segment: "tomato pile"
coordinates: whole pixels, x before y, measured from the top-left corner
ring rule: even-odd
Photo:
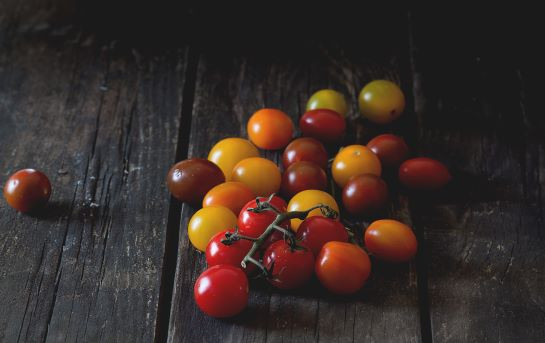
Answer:
[[[247,306],[249,290],[249,276],[263,277],[273,286],[280,289],[301,288],[315,275],[324,288],[335,294],[350,294],[360,291],[372,272],[370,256],[391,263],[408,262],[416,255],[418,243],[412,228],[394,219],[375,220],[363,232],[364,248],[359,245],[353,231],[345,226],[340,217],[341,212],[356,218],[381,216],[389,198],[388,183],[380,176],[386,171],[396,170],[399,183],[408,189],[427,191],[440,189],[452,179],[449,170],[439,161],[424,157],[410,158],[410,150],[402,137],[392,134],[384,134],[374,137],[365,145],[355,144],[342,147],[331,160],[326,147],[339,145],[345,136],[348,107],[345,97],[337,91],[325,89],[312,94],[307,103],[306,110],[298,122],[302,137],[293,139],[295,125],[287,114],[277,109],[260,109],[251,116],[247,124],[248,140],[241,138],[227,138],[215,143],[206,160],[195,158],[179,162],[172,167],[167,176],[167,186],[174,198],[204,207],[194,214],[188,225],[188,236],[194,248],[205,253],[208,268],[197,279],[194,289],[195,304],[206,314],[216,317],[229,317],[237,314]],[[402,115],[405,105],[405,95],[395,83],[385,80],[375,80],[366,85],[359,94],[358,101],[362,116],[375,124],[388,124]],[[268,150],[282,150],[281,166],[260,156],[258,148]],[[328,174],[339,189],[340,206],[328,190]]]

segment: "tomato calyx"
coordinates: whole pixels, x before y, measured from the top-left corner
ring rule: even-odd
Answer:
[[[251,263],[257,266],[261,271],[264,277],[268,278],[271,277],[271,268],[267,269],[259,260],[255,258],[256,254],[266,241],[268,237],[276,231],[281,232],[284,236],[284,240],[289,244],[291,251],[302,250],[307,250],[307,248],[297,243],[295,232],[290,229],[281,226],[281,224],[292,219],[299,219],[304,220],[310,212],[316,209],[320,209],[323,215],[329,218],[335,219],[338,215],[337,211],[326,205],[322,204],[318,204],[304,211],[298,211],[282,212],[270,203],[275,194],[273,194],[265,201],[256,198],[257,206],[246,210],[256,213],[261,213],[265,211],[273,211],[277,216],[259,237],[255,238],[239,234],[238,229],[233,232],[226,232],[225,237],[221,242],[227,245],[231,244],[238,240],[243,239],[252,241],[253,245],[241,262],[242,268],[247,268],[247,264]]]

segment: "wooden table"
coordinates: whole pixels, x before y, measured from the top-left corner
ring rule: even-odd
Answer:
[[[76,341],[133,342],[165,341],[330,342],[541,342],[545,341],[545,239],[543,194],[545,173],[544,116],[538,102],[543,95],[530,85],[538,79],[523,59],[513,59],[510,54],[491,55],[487,40],[463,41],[454,31],[437,41],[428,22],[413,11],[394,18],[403,29],[388,33],[382,44],[307,42],[300,48],[247,50],[243,53],[222,52],[189,42],[165,49],[133,48],[70,22],[62,10],[46,2],[0,1],[0,184],[19,168],[35,167],[49,174],[54,190],[48,209],[32,216],[17,213],[0,200],[0,342]],[[245,123],[252,113],[263,106],[280,108],[297,120],[309,95],[320,88],[335,88],[351,99],[349,132],[346,141],[364,143],[379,132],[393,132],[404,136],[415,154],[443,160],[453,171],[455,181],[441,193],[409,194],[393,184],[389,215],[413,226],[421,245],[415,262],[395,267],[375,262],[371,279],[362,291],[351,298],[330,296],[313,280],[306,290],[282,293],[259,281],[253,282],[248,309],[234,319],[218,320],[204,316],[194,305],[192,285],[205,266],[204,257],[189,245],[185,226],[196,209],[170,199],[163,179],[173,162],[190,157],[205,157],[215,141],[228,136],[245,136]],[[379,128],[358,118],[356,95],[364,84],[379,77],[399,81],[409,101],[405,114],[393,125]],[[263,156],[278,161],[279,152],[262,152]],[[358,223],[359,233],[368,222]]]

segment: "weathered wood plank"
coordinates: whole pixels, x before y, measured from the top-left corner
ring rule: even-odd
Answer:
[[[333,297],[321,288],[315,279],[306,290],[294,292],[278,292],[260,280],[252,284],[249,308],[234,319],[218,320],[202,315],[193,301],[193,285],[196,278],[205,268],[205,257],[193,249],[187,238],[187,224],[195,209],[184,205],[180,227],[179,253],[170,321],[169,341],[243,341],[247,342],[310,341],[339,342],[370,340],[383,341],[420,341],[420,332],[416,277],[413,264],[394,268],[377,264],[372,279],[361,293],[350,298]],[[367,82],[375,78],[399,79],[399,51],[395,50],[379,57],[367,52],[354,55],[338,47],[333,48],[311,45],[300,51],[267,55],[269,51],[244,57],[236,57],[204,52],[200,57],[192,117],[189,156],[205,156],[216,141],[228,136],[245,136],[247,119],[256,110],[263,107],[276,107],[284,110],[296,120],[304,111],[304,103],[313,91],[326,87],[334,88],[346,94],[351,101],[351,115],[357,117],[355,98],[360,88]],[[365,142],[377,128],[363,127],[359,120],[353,120],[348,141]],[[390,214],[406,221],[410,219],[402,197],[400,203],[395,201]],[[278,161],[279,152],[262,152],[264,156]],[[401,125],[394,130],[404,130]]]
[[[26,8],[32,16],[27,20],[18,13],[2,24],[0,58],[0,183],[4,184],[9,174],[20,168],[35,167],[48,174],[53,185],[53,195],[48,208],[36,216],[19,214],[0,201],[0,319],[0,341],[151,341],[154,333],[169,201],[164,183],[164,176],[175,156],[181,107],[185,54],[183,49],[153,56],[102,43],[70,26],[57,27],[46,19],[55,10],[49,5]]]
[[[479,342],[536,342],[545,340],[545,301],[543,289],[545,282],[545,256],[543,252],[545,238],[542,195],[545,187],[543,176],[545,172],[543,134],[543,116],[537,105],[539,97],[535,89],[528,90],[530,74],[522,51],[520,59],[513,56],[506,41],[499,45],[472,25],[457,33],[445,29],[448,25],[431,25],[441,32],[442,41],[429,31],[430,22],[416,16],[414,50],[415,90],[419,123],[419,153],[438,158],[453,167],[455,182],[442,194],[414,197],[411,201],[413,219],[420,230],[424,230],[428,265],[430,309],[434,340],[440,342],[474,341]]]

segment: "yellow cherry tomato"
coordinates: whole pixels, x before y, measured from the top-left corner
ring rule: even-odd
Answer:
[[[334,198],[329,194],[323,191],[317,190],[306,190],[298,193],[291,199],[288,205],[288,211],[303,211],[307,210],[315,205],[322,204],[326,205],[330,207],[338,213],[339,213],[339,208]],[[296,232],[302,222],[302,220],[296,218],[291,220],[291,228]],[[308,217],[315,216],[322,216],[322,213],[320,209],[315,209],[309,213]]]
[[[324,89],[316,92],[310,97],[307,103],[306,107],[306,111],[317,109],[329,109],[334,111],[345,117],[348,110],[347,103],[343,94],[334,90],[330,89]]]
[[[217,143],[209,152],[208,159],[218,165],[223,172],[225,176],[226,181],[231,181],[231,174],[234,167],[237,163],[246,158],[259,156],[259,152],[255,146],[248,140],[240,138],[225,138]]]
[[[241,182],[245,184],[253,191],[256,196],[263,197],[267,197],[273,193],[278,193],[281,183],[281,174],[279,169],[275,163],[267,159],[259,157],[252,157],[241,161],[234,167],[232,175],[232,180]]]
[[[223,206],[229,208],[237,217],[244,205],[255,198],[253,191],[248,186],[241,182],[225,182],[212,188],[204,197],[202,207],[217,206]]]
[[[204,252],[210,239],[217,233],[225,230],[234,228],[237,222],[237,218],[230,209],[222,206],[212,206],[210,207],[202,208],[193,215],[188,225],[188,234],[191,244],[197,249]]]
[[[336,156],[332,165],[332,174],[333,178],[339,187],[343,188],[351,177],[362,174],[372,174],[380,177],[382,169],[380,161],[376,155],[370,149],[365,146],[359,145],[351,145],[342,149]]]
[[[359,104],[362,115],[369,120],[378,124],[386,124],[391,122],[397,118],[403,113],[405,106],[405,97],[399,86],[392,82],[387,80],[376,80],[367,84],[361,91],[358,97]]]

